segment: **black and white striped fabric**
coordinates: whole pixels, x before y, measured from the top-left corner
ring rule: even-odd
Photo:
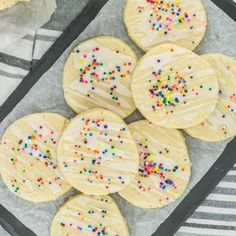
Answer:
[[[11,46],[1,50],[0,55],[0,106],[4,102],[11,93],[28,73],[32,66],[35,61],[41,58],[43,54],[44,54],[60,35],[62,31],[50,30],[42,28],[36,31],[38,32],[33,32],[27,35],[13,44]]]
[[[209,236],[213,235],[230,236],[236,236],[236,164],[234,166],[201,205],[197,209],[178,231],[175,236],[200,236],[204,235]]]
[[[28,35],[11,45],[11,46],[1,50],[0,55],[0,106],[9,95],[16,87],[27,74],[31,66],[32,57],[33,53],[33,47],[35,35],[33,31],[32,34]]]

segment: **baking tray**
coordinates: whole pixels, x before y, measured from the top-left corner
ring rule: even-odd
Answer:
[[[63,32],[63,33],[42,58],[34,65],[29,74],[25,77],[23,81],[0,108],[0,122],[4,120],[6,117],[24,97],[41,77],[57,60],[62,54],[89,24],[96,16],[102,8],[109,0],[91,0],[83,10],[71,23]],[[236,162],[236,138],[230,142],[223,153],[205,175],[183,200],[167,219],[162,223],[153,236],[161,235],[165,236],[172,235],[176,232],[181,225],[193,212],[220,181]],[[17,218],[1,205],[0,206],[0,223],[4,229],[12,235],[17,236],[26,236],[37,235],[17,219]],[[235,21],[236,21],[236,4],[231,0],[211,0]]]

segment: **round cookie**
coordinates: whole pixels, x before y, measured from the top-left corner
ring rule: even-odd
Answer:
[[[129,35],[142,50],[147,51],[162,43],[174,43],[192,50],[198,46],[205,34],[207,26],[207,18],[205,10],[201,0],[195,0],[193,1],[187,0],[126,0],[126,3],[124,13],[124,21]]]
[[[146,120],[142,120],[130,124],[129,127],[136,141],[139,153],[139,172],[136,177],[127,188],[120,191],[119,194],[129,202],[138,207],[143,208],[153,208],[162,207],[176,200],[184,191],[189,181],[191,170],[190,160],[188,154],[187,148],[184,137],[180,131],[172,129],[167,129],[156,126]]]
[[[173,44],[162,44],[149,51],[139,62],[133,74],[132,81],[132,89],[133,97],[137,107],[146,119],[157,125],[169,128],[175,128],[179,129],[192,127],[204,121],[214,110],[216,106],[219,91],[217,77],[215,72],[208,62],[199,56],[189,50]]]
[[[13,6],[19,2],[28,2],[31,0],[0,0],[0,11]]]
[[[236,135],[236,60],[221,54],[209,54],[201,56],[205,59],[210,63],[217,73],[219,84],[220,90],[219,94],[219,98],[217,106],[212,115],[200,124],[196,126],[185,130],[188,134],[196,138],[206,141],[211,142],[222,141],[231,138]]]
[[[105,235],[114,236],[129,236],[129,231],[125,220],[121,214],[119,208],[111,197],[107,196],[88,196],[81,194],[74,197],[69,200],[59,209],[54,218],[51,225],[50,236],[74,236],[78,235],[83,236],[101,236]]]
[[[138,154],[135,142],[127,126],[121,118],[115,114],[107,110],[101,109],[92,109],[82,113],[73,119],[63,133],[58,144],[58,158],[61,169],[65,177],[70,184],[81,192],[91,195],[102,195],[116,192],[126,187],[134,178],[138,171]]]
[[[67,119],[55,113],[36,113],[24,117],[14,122],[5,132],[1,140],[0,153],[0,168],[2,179],[10,190],[12,192],[23,199],[34,202],[44,202],[54,200],[68,191],[71,187],[64,179],[58,166],[56,153],[58,140],[61,133],[67,124]]]
[[[131,75],[135,67],[138,58],[131,48],[122,41],[116,38],[109,36],[102,36],[90,39],[80,44],[72,51],[65,64],[63,76],[63,86],[65,99],[69,106],[77,113],[79,113],[84,110],[95,108],[104,108],[112,111],[124,118],[130,114],[136,109],[132,97],[130,85],[131,81]]]

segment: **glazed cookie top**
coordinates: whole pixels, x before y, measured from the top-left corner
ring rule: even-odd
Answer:
[[[217,73],[219,84],[220,89],[219,94],[219,98],[216,109],[213,114],[200,124],[192,128],[186,129],[186,132],[192,136],[201,140],[213,142],[226,140],[236,135],[236,61],[231,58],[221,54],[207,54],[202,57],[207,60],[216,71]]]
[[[116,204],[111,197],[107,196],[88,196],[81,194],[74,197],[65,203],[59,210],[56,214],[53,220],[51,227],[51,236],[70,236],[74,235],[87,236],[129,236],[129,233],[127,225]]]
[[[28,2],[31,0],[0,0],[0,10],[4,10],[5,9],[13,6],[19,2]]]
[[[105,108],[114,112],[124,118],[130,114],[136,109],[132,98],[130,86],[131,75],[136,65],[137,57],[131,48],[119,39],[109,36],[101,36],[86,41],[77,46],[71,53],[64,67],[63,82],[64,96],[69,106],[77,113],[88,109],[100,107]]]
[[[138,154],[135,142],[127,126],[122,119],[112,112],[102,109],[94,109],[83,112],[73,119],[63,133],[59,142],[58,149],[58,158],[61,169],[65,177],[70,184],[81,192],[92,195],[101,195],[116,192],[127,186],[135,176],[138,171]]]
[[[128,125],[135,139],[139,153],[139,171],[136,177],[127,188],[120,191],[119,194],[134,205],[141,208],[155,208],[164,206],[172,202],[183,193],[189,181],[191,169],[187,148],[184,137],[181,132],[174,129],[167,129],[156,126],[146,120],[142,120]]]
[[[214,110],[216,106],[219,91],[217,77],[215,72],[208,62],[199,56],[189,50],[173,44],[162,44],[149,51],[139,62],[133,74],[132,83],[132,91],[134,100],[138,108],[145,118],[157,125],[169,128],[188,128],[197,125],[207,118]]]
[[[65,181],[58,167],[56,151],[58,139],[62,131],[67,124],[67,119],[57,114],[51,113],[39,113],[35,114],[32,114],[15,121],[5,132],[2,138],[0,149],[0,169],[3,180],[9,189],[15,194],[20,197],[33,202],[42,202],[54,200],[65,193],[70,189],[70,185]]]
[[[136,42],[139,47],[145,51],[147,51],[161,43],[174,43],[192,50],[198,46],[205,34],[207,25],[207,16],[202,2],[199,0],[190,1],[192,0],[126,0],[126,4],[124,12],[124,20],[130,37]]]

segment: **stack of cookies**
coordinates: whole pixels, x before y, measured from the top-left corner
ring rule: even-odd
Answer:
[[[125,42],[110,36],[101,36],[87,40],[73,49],[66,62],[63,75],[63,89],[66,102],[78,115],[69,121],[60,115],[52,113],[35,113],[22,118],[11,125],[3,135],[0,148],[0,169],[3,180],[11,191],[20,197],[33,202],[44,202],[54,200],[68,191],[73,187],[82,193],[68,200],[59,210],[52,221],[51,236],[66,235],[129,236],[129,231],[127,225],[117,206],[109,194],[118,192],[120,196],[135,206],[141,208],[159,208],[167,205],[179,198],[185,190],[190,179],[191,165],[185,140],[182,130],[194,137],[209,142],[214,142],[226,140],[236,135],[236,61],[224,55],[218,54],[197,55],[192,51],[201,41],[207,29],[207,18],[205,10],[200,0],[127,0],[124,12],[124,19],[129,35],[146,54],[140,59]],[[128,125],[122,120],[138,110],[144,118]]]

